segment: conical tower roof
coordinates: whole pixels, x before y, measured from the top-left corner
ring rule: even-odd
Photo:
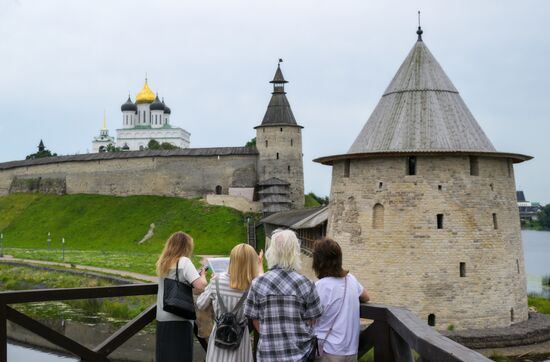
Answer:
[[[345,155],[323,157],[315,161],[329,163],[335,159],[356,158],[363,154],[366,158],[369,154],[387,154],[456,153],[477,154],[496,153],[520,161],[532,158],[528,156],[498,153],[473,116],[450,80],[422,40],[420,27],[418,39],[387,88],[372,114],[348,151]]]
[[[272,81],[269,82],[273,84],[273,89],[272,96],[263,119],[261,125],[254,128],[272,126],[293,126],[302,127],[297,124],[284,89],[284,84],[289,82],[285,80],[280,67],[280,59],[276,72]]]

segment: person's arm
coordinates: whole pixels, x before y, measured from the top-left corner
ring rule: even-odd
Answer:
[[[199,278],[198,278],[192,282],[192,284],[193,288],[200,292],[204,291],[204,290],[208,284],[207,280],[206,279],[206,273],[204,270],[204,268],[200,268],[198,271],[199,275]]]
[[[366,289],[364,288],[362,293],[360,294],[359,299],[361,302],[365,303],[369,301],[370,299],[370,298],[368,294]]]
[[[261,250],[258,257],[258,275],[260,276],[264,274],[264,268],[263,263],[264,253],[262,248]]]
[[[252,323],[254,327],[259,334],[260,331],[260,321],[258,320],[252,320]]]
[[[212,285],[208,284],[203,293],[202,293],[197,297],[196,304],[197,309],[202,310],[204,310],[208,308],[212,303],[213,294],[212,293]],[[211,279],[211,282],[213,282],[213,279]]]

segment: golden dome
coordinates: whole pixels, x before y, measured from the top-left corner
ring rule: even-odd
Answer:
[[[156,96],[153,92],[149,87],[146,78],[145,83],[143,89],[137,94],[136,99],[136,103],[138,104],[147,103],[151,103],[155,100]]]

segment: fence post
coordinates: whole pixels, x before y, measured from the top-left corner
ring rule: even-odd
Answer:
[[[391,330],[389,324],[385,321],[376,321],[375,330],[376,337],[374,343],[374,362],[391,362],[395,361],[391,348],[390,335]]]
[[[7,328],[6,309],[6,305],[4,304],[0,304],[0,362],[7,362]]]

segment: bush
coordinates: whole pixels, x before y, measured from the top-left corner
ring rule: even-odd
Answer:
[[[547,275],[542,277],[542,284],[543,286],[547,286],[550,287],[550,275]]]

